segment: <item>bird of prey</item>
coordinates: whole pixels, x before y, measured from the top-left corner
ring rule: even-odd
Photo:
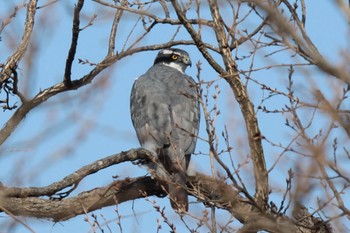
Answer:
[[[186,173],[190,160],[190,156],[194,152],[196,143],[196,137],[198,133],[200,114],[199,103],[197,98],[198,94],[195,81],[189,76],[185,74],[186,67],[191,66],[191,61],[188,53],[184,50],[172,48],[161,50],[158,54],[152,67],[144,74],[136,80],[132,88],[130,105],[132,121],[139,141],[142,147],[150,151],[157,157],[159,164],[148,164],[152,174],[166,181],[166,187],[172,208],[178,212],[188,211],[188,194],[186,188]]]

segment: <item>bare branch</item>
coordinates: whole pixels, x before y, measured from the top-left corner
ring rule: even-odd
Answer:
[[[261,141],[262,136],[260,132],[253,105],[250,101],[248,94],[239,77],[237,67],[232,55],[227,41],[225,40],[226,36],[222,22],[223,20],[219,12],[219,9],[216,1],[209,1],[210,8],[214,23],[214,30],[218,41],[221,54],[225,65],[226,71],[221,73],[220,74],[230,85],[240,106],[245,121],[248,134],[248,139],[251,150],[251,156],[253,160],[256,190],[255,196],[260,207],[264,209],[268,200],[268,176]]]
[[[123,202],[140,198],[150,195],[155,195],[160,196],[164,195],[164,191],[157,182],[157,181],[148,177],[143,177],[139,178],[128,179],[121,181],[116,181],[107,186],[83,192],[75,197],[58,200],[54,200],[36,197],[29,197],[23,198],[0,196],[0,209],[8,213],[18,216],[26,216],[51,219],[55,222],[67,220],[78,215],[93,211],[104,207],[116,205]],[[1,187],[0,194],[2,191],[7,192],[6,187]]]
[[[305,30],[302,24],[296,16],[294,18],[298,26],[298,30],[295,30],[295,27],[289,23],[287,19],[285,18],[274,4],[260,1],[258,0],[244,0],[244,2],[248,2],[256,5],[262,8],[270,16],[269,19],[272,20],[273,24],[276,28],[276,33],[280,35],[283,39],[283,42],[291,49],[303,57],[308,61],[314,64],[318,67],[325,72],[330,74],[350,85],[350,75],[343,67],[334,65],[324,58],[319,52],[317,48],[311,40]],[[294,41],[289,41],[287,37],[291,37]],[[301,37],[299,36],[299,32],[303,36]],[[295,15],[294,11],[290,12]]]
[[[88,84],[101,72],[117,61],[127,56],[140,52],[168,48],[175,45],[184,44],[188,43],[188,41],[172,41],[170,42],[156,45],[144,46],[129,49],[113,56],[106,57],[106,58],[96,65],[96,67],[87,74],[81,78],[76,80],[73,80],[69,86],[67,86],[62,82],[57,84],[42,91],[36,95],[33,99],[29,100],[19,107],[9,120],[6,123],[0,131],[0,145],[4,143],[28,113],[32,109],[36,107],[44,102],[50,98],[60,93],[64,92],[78,89]]]
[[[115,45],[116,35],[119,23],[124,11],[123,9],[118,9],[115,15],[112,26],[110,34],[108,50],[108,56],[114,55],[115,51]],[[127,1],[123,0],[122,3],[123,6],[125,6],[127,5]]]
[[[79,35],[80,29],[80,12],[83,7],[84,3],[84,0],[78,0],[78,1],[74,9],[73,25],[72,30],[72,39],[66,62],[64,77],[64,83],[67,87],[71,85],[71,77],[72,63],[73,63],[76,52]]]
[[[15,52],[10,56],[5,64],[4,64],[0,73],[0,86],[2,86],[3,82],[11,76],[12,70],[17,68],[17,65],[23,56],[25,52],[30,41],[32,32],[34,27],[35,17],[37,6],[37,0],[30,0],[27,6],[27,13],[25,23],[25,27],[21,42],[20,43]]]

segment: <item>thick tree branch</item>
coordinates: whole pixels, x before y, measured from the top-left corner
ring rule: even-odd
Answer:
[[[101,170],[110,166],[124,162],[130,161],[141,160],[150,160],[151,156],[150,152],[146,150],[141,148],[142,149],[132,149],[128,151],[117,154],[111,155],[102,159],[98,160],[91,164],[85,166],[71,174],[62,179],[61,181],[55,182],[50,185],[44,187],[36,188],[32,187],[26,188],[8,188],[2,191],[3,195],[10,197],[18,197],[16,198],[25,197],[30,197],[51,196],[64,189],[71,186],[76,185],[84,178]]]
[[[36,197],[25,197],[27,198],[10,197],[4,196],[3,192],[9,193],[8,192],[7,188],[3,187],[0,190],[0,209],[5,212],[17,216],[25,216],[50,219],[55,222],[67,220],[73,217],[99,209],[104,207],[111,206],[131,200],[151,195],[164,196],[164,192],[157,181],[152,179],[149,177],[141,177],[134,179],[128,179],[121,181],[116,181],[105,187],[101,187],[81,193],[75,197],[68,198],[59,200],[55,200]]]
[[[149,159],[151,155],[149,152],[143,149],[131,150],[110,156],[83,167],[65,178],[46,187],[38,188],[34,187],[28,188],[13,188],[0,185],[0,209],[10,215],[50,219],[55,222],[64,221],[79,215],[88,213],[98,209],[123,203],[124,202],[148,196],[154,196],[163,197],[167,194],[164,188],[161,184],[164,182],[150,177],[127,178],[123,180],[115,181],[104,187],[98,187],[91,190],[82,192],[73,197],[57,199],[51,198],[44,198],[44,196],[50,196],[56,192],[78,182],[85,177],[105,168],[121,162],[140,160],[144,161]],[[187,185],[189,194],[195,197],[200,201],[209,206],[214,206],[226,210],[242,223],[246,225],[240,232],[252,232],[248,229],[261,230],[267,230],[271,232],[294,232],[301,226],[298,226],[286,217],[267,212],[262,212],[251,204],[248,199],[244,198],[229,185],[222,181],[217,180],[202,174],[198,174],[189,178]],[[301,218],[299,213],[298,218]]]
[[[250,99],[247,91],[240,79],[236,63],[233,58],[226,36],[223,20],[219,11],[219,8],[216,1],[209,1],[210,8],[214,24],[213,30],[214,29],[226,70],[224,73],[220,73],[230,85],[240,106],[245,121],[248,134],[248,139],[251,150],[251,156],[253,161],[256,186],[256,192],[255,196],[260,207],[264,209],[266,208],[268,199],[268,176],[261,140],[262,138],[253,105]]]

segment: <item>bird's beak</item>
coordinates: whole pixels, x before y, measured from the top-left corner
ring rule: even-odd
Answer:
[[[183,60],[183,61],[186,65],[191,67],[192,66],[192,62],[191,61],[188,57],[184,57]]]

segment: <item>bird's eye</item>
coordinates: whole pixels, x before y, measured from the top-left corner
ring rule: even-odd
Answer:
[[[178,55],[174,54],[173,53],[172,58],[174,60],[176,60],[180,57]]]

